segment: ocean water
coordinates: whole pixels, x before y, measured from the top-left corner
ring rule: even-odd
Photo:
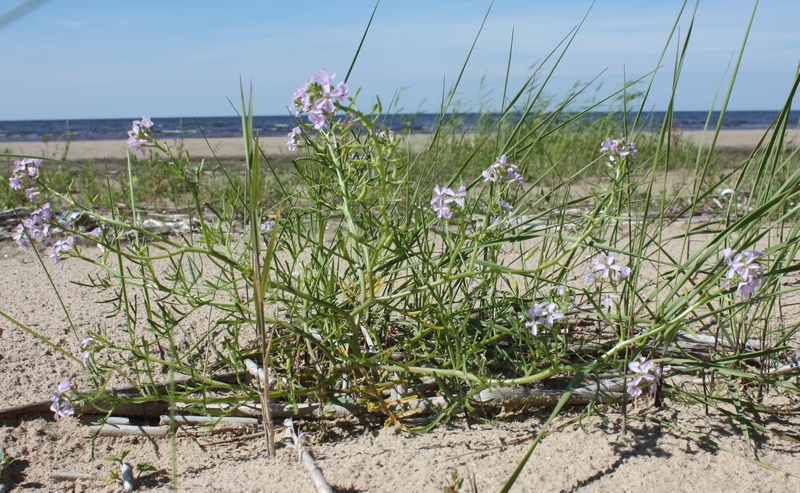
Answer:
[[[72,140],[106,140],[127,139],[126,133],[131,127],[131,121],[139,117],[128,119],[34,120],[26,121],[0,121],[0,142],[33,141],[53,140],[64,141],[69,134]],[[174,118],[154,118],[155,128],[160,138],[176,137],[193,138],[237,137],[241,135],[241,120],[237,117],[178,117]],[[777,116],[777,112],[767,111],[728,111],[722,123],[722,129],[767,129]],[[414,115],[394,115],[386,117],[385,124],[390,128],[398,130],[409,129],[414,133],[426,133],[434,130],[439,120],[438,114],[418,114]],[[295,124],[291,116],[262,116],[253,118],[253,124],[260,136],[285,136]],[[702,130],[709,113],[703,111],[683,111],[673,113],[673,127],[685,130]],[[663,121],[664,112],[652,112],[646,119],[646,129],[659,129]],[[466,130],[473,128],[478,120],[479,114],[459,114],[459,125]],[[790,113],[790,125],[797,126],[800,119],[800,111]],[[719,113],[712,113],[710,126],[714,127],[719,117]],[[588,114],[588,118],[601,118],[603,114]]]

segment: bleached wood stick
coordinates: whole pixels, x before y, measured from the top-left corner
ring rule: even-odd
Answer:
[[[249,359],[245,359],[245,365],[248,373],[252,376],[260,381],[262,386],[266,384],[265,374],[263,368],[259,367],[256,363]],[[269,383],[269,388],[271,389],[277,383],[277,379],[273,375],[270,368]]]
[[[172,418],[168,415],[161,415],[159,423],[162,426],[167,426],[173,421],[178,425],[198,426],[209,425],[233,425],[256,426],[260,425],[260,420],[256,418],[240,417],[227,417],[217,418],[205,416],[177,415]]]
[[[49,478],[54,481],[69,481],[88,480],[92,480],[93,476],[88,473],[84,473],[65,471],[53,471],[49,473]]]
[[[124,425],[118,425],[106,424],[102,426],[91,426],[89,427],[92,432],[99,432],[100,436],[116,437],[133,436],[140,436],[154,438],[162,438],[168,436],[170,430],[169,426],[146,426]]]
[[[286,437],[292,440],[294,448],[298,456],[298,459],[302,465],[316,489],[320,493],[332,493],[332,489],[325,479],[323,474],[316,464],[313,458],[304,445],[303,440],[305,433],[296,433],[294,429],[292,417],[284,420],[284,429]]]

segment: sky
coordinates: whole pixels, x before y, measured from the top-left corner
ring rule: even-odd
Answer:
[[[258,1],[148,0],[125,2],[102,0],[49,0],[0,29],[0,54],[4,74],[0,83],[0,120],[169,117],[235,116],[240,99],[240,80],[248,92],[251,86],[255,115],[287,115],[294,90],[321,68],[337,73],[334,83],[344,79],[374,8],[373,0],[262,0]],[[507,93],[516,93],[532,74],[537,85],[546,80],[543,92],[551,101],[560,101],[586,85],[576,101],[583,105],[612,96],[627,82],[645,77],[636,88],[643,91],[657,68],[645,108],[664,111],[669,103],[677,54],[684,46],[696,1],[688,1],[680,19],[681,0],[574,0],[495,0],[456,92],[457,110],[500,109],[507,80]],[[395,112],[436,112],[457,78],[491,3],[487,0],[382,0],[348,82],[351,94],[359,88],[358,106],[367,109],[378,99]],[[758,6],[729,104],[728,110],[778,110],[785,104],[800,62],[800,0],[762,0]],[[756,0],[700,0],[675,95],[675,110],[705,110],[722,105]],[[556,65],[565,40],[586,15],[586,20]],[[0,15],[20,5],[24,0],[0,0]],[[668,36],[677,18],[679,27],[671,41]],[[659,68],[657,61],[666,46],[666,55]]]

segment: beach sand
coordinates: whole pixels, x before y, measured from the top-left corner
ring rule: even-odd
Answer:
[[[184,139],[183,145],[193,158],[204,158],[209,159],[215,157],[225,160],[241,159],[244,154],[244,146],[242,138],[238,137],[224,138],[198,139]],[[78,161],[110,159],[123,159],[126,155],[125,139],[116,141],[74,141],[69,144],[68,160]],[[741,152],[751,152],[765,135],[764,130],[725,130],[720,132],[716,145],[716,149]],[[30,156],[46,156],[60,158],[64,150],[65,143],[53,141],[46,145],[41,142],[12,142],[0,143],[0,150],[7,150],[15,154]],[[286,147],[287,137],[262,137],[259,144],[266,155],[271,156],[291,155]],[[698,131],[684,131],[679,134],[690,142],[708,147],[713,137],[713,133]],[[800,140],[800,131],[795,130],[787,133],[786,140],[791,147]],[[416,135],[411,137],[411,146],[426,142],[428,135]],[[174,148],[178,141],[163,141]]]
[[[606,420],[596,417],[569,424],[542,440],[512,491],[628,492],[786,492],[799,490],[800,450],[798,443],[752,431],[760,459],[780,470],[769,470],[752,462],[753,454],[744,441],[737,423],[722,414],[669,401],[664,409],[654,409],[643,401],[630,410],[634,415],[662,420],[668,427],[631,419],[627,435],[621,435],[619,409],[610,410]],[[531,409],[526,412],[495,420],[466,422],[462,413],[429,433],[413,435],[383,427],[380,420],[355,423],[327,423],[322,431],[309,422],[302,425],[310,432],[308,444],[328,482],[339,492],[435,492],[448,483],[454,468],[465,479],[474,474],[481,492],[497,491],[511,475],[549,414],[545,409]],[[89,430],[72,417],[55,423],[51,412],[37,412],[0,419],[0,446],[16,461],[4,479],[13,490],[34,489],[45,491],[120,491],[119,484],[104,484],[114,464],[103,458],[131,449],[128,462],[152,464],[156,469],[171,469],[171,446],[168,438],[97,438],[93,457]],[[315,490],[292,452],[282,446],[274,460],[266,461],[261,437],[240,438],[232,433],[205,436],[181,430],[176,445],[180,492],[310,492]],[[65,357],[0,316],[0,409],[48,400],[61,378],[70,377],[78,389],[89,384],[81,364]],[[0,242],[0,309],[66,349],[75,350],[77,340],[41,265],[31,252],[20,252],[12,242]],[[81,337],[99,325],[121,333],[126,325],[105,315],[106,306],[97,303],[108,295],[76,284],[99,272],[98,267],[72,259],[59,266],[45,264]],[[72,142],[70,159],[122,159],[126,153],[124,141]],[[750,131],[725,131],[718,144],[743,152],[752,150],[764,132]],[[796,434],[800,423],[798,414],[776,416],[762,415],[762,423],[768,428]],[[240,139],[211,139],[211,146],[219,156],[241,159],[243,147]],[[140,483],[140,491],[170,492],[169,474],[161,472]],[[41,155],[44,145],[36,143],[0,145],[22,154]],[[266,155],[284,154],[285,138],[261,139]],[[58,470],[91,476],[76,483],[58,483],[50,476]],[[205,141],[185,141],[193,156],[211,157]],[[724,450],[673,431],[682,428],[716,441]],[[798,406],[782,396],[771,396],[770,404]],[[577,416],[569,410],[553,424],[558,426]],[[786,303],[786,310],[797,316],[797,301]],[[683,136],[700,141],[699,133],[685,132]]]

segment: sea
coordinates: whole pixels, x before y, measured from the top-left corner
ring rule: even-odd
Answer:
[[[36,141],[63,141],[68,138],[74,141],[89,140],[109,140],[126,139],[133,118],[125,119],[30,120],[20,121],[0,121],[0,142]],[[238,116],[225,117],[184,117],[154,118],[155,128],[160,138],[202,138],[235,137],[241,135],[241,121]],[[727,111],[721,124],[723,130],[743,129],[764,130],[771,127],[779,113],[773,111]],[[390,115],[385,117],[383,123],[390,129],[415,133],[431,133],[441,121],[438,114],[424,114]],[[260,136],[285,136],[296,124],[294,118],[287,116],[258,116],[253,118],[253,126]],[[684,130],[703,130],[709,115],[707,111],[675,111],[673,115],[672,128]],[[458,114],[456,124],[467,132],[490,119],[491,115],[472,113]],[[644,119],[644,130],[656,130],[661,128],[666,112],[650,112]],[[790,112],[789,125],[797,127],[800,120],[800,111]],[[714,128],[719,120],[720,113],[712,112],[708,128]],[[594,119],[603,118],[606,113],[586,113],[583,118]]]

